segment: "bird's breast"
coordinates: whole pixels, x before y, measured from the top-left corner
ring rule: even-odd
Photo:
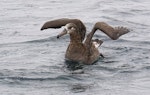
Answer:
[[[85,47],[82,43],[72,43],[74,44],[70,43],[66,51],[66,58],[71,59],[78,60],[82,59],[85,55],[86,48]]]

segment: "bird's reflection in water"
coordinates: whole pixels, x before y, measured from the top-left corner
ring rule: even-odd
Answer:
[[[76,61],[69,60],[65,60],[65,66],[69,71],[73,71],[74,74],[78,73],[76,74],[80,73],[84,73],[83,70],[84,67],[88,65],[83,64],[85,63],[80,63]],[[104,56],[101,54],[97,60],[92,64],[89,65],[91,65],[95,64],[100,60],[104,59]]]
[[[85,64],[74,61],[69,60],[65,60],[65,65],[67,66],[65,66],[69,71],[70,72],[73,74],[74,77],[74,73],[76,77],[76,75],[79,76],[77,75],[82,76],[82,74],[85,74],[84,69],[85,71],[84,67],[85,69],[87,65],[85,65]],[[75,93],[79,93],[84,92],[89,89],[93,86],[93,82],[91,85],[91,83],[81,82],[80,80],[78,81],[74,83],[74,82],[69,85],[69,88],[71,92]],[[94,64],[97,62],[93,63]]]
[[[73,71],[74,71],[78,70],[83,69],[84,65],[84,64],[74,61],[69,60],[65,60],[65,64],[68,70]]]
[[[74,84],[73,86],[72,84],[71,91],[71,92],[76,93],[85,92],[89,87],[90,89],[90,85],[78,84]]]

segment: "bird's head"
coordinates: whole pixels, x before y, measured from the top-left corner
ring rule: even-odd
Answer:
[[[78,32],[78,30],[77,26],[73,23],[69,23],[65,25],[64,29],[61,33],[57,35],[57,39],[58,38],[66,34],[72,34]]]

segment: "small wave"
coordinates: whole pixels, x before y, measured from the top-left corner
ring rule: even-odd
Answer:
[[[5,79],[17,80],[24,81],[39,81],[50,80],[54,80],[54,78],[34,78],[22,77],[4,77],[6,78],[2,78]]]
[[[56,41],[58,39],[55,37],[51,37],[47,38],[35,40],[23,42],[21,43],[41,43],[45,42]]]
[[[136,70],[124,70],[120,71],[120,73],[138,73],[140,71]]]
[[[145,66],[140,69],[142,70],[150,70],[150,66]]]
[[[53,77],[42,78],[44,77],[38,78],[34,77],[36,78],[28,77],[18,77],[20,76],[16,77],[0,77],[1,80],[12,80],[17,81],[15,80],[22,81],[55,81],[68,80],[83,80],[79,78],[71,75],[62,75],[52,78]]]
[[[128,21],[129,24],[132,24],[138,26],[136,25],[148,27],[150,26],[142,23],[132,22],[133,21]]]
[[[75,93],[77,93],[84,92],[92,86],[94,85],[92,84],[87,84],[89,85],[85,84],[76,84],[71,86],[71,91]]]
[[[94,69],[102,70],[111,72],[115,72],[119,70],[120,69],[112,67],[104,66],[95,66]]]
[[[146,51],[150,50],[149,48],[150,46],[150,41],[132,41],[121,39],[119,40],[114,43],[115,45],[110,46],[112,47],[105,47],[108,48],[112,49],[113,48],[115,50],[121,50],[125,51],[138,50],[145,50],[143,51],[147,50]],[[125,46],[120,46],[120,43],[127,45]],[[110,40],[109,43],[111,42]]]
[[[14,45],[18,44],[22,44],[35,43],[39,43],[50,42],[54,42],[58,39],[57,38],[53,36],[53,37],[46,38],[42,39],[33,40],[29,41],[18,42],[8,43],[4,43],[0,44],[1,46]]]
[[[106,16],[102,16],[102,18],[108,19],[116,21],[120,21],[119,22],[121,21],[114,18]]]
[[[53,37],[50,37],[42,39],[34,40],[22,42],[19,44],[26,43],[39,43],[52,42],[57,42],[55,41],[61,42],[64,40],[64,41],[70,37],[64,37],[62,38],[63,40],[56,39],[58,38],[55,36],[51,36]],[[59,40],[60,41],[58,41],[58,40]]]

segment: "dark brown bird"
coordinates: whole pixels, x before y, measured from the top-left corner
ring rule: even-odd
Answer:
[[[65,26],[63,31],[58,35],[57,34],[57,38],[58,38],[66,34],[69,34],[70,36],[70,42],[68,48],[67,48],[65,56],[66,60],[74,61],[77,62],[87,64],[91,64],[98,60],[100,55],[101,55],[98,49],[98,47],[104,42],[98,39],[92,39],[93,36],[97,29],[101,31],[111,38],[113,40],[117,40],[120,36],[129,32],[129,30],[127,28],[123,27],[116,27],[114,28],[110,26],[104,22],[97,22],[94,26],[91,32],[88,34],[85,40],[86,29],[85,25],[78,19],[72,19],[62,18],[64,19],[59,19],[46,22],[42,27],[41,30],[47,29],[50,28],[62,28],[60,27]]]

